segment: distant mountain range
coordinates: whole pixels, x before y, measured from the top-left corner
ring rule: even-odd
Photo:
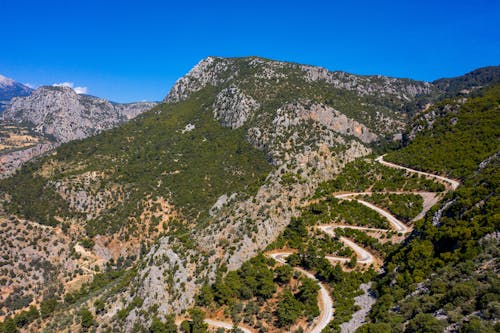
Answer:
[[[14,80],[1,75],[0,76],[0,112],[11,99],[15,97],[21,97],[30,95],[33,89]]]
[[[452,96],[465,91],[500,82],[500,66],[489,66],[487,67],[483,67],[472,71],[464,75],[453,78],[444,78],[436,80],[432,82],[439,90],[444,91],[448,95]]]

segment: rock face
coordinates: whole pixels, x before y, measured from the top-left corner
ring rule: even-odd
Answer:
[[[217,86],[227,80],[221,76],[222,73],[227,74],[230,68],[225,62],[218,61],[219,58],[213,57],[208,57],[200,62],[190,70],[188,74],[182,77],[177,81],[164,100],[166,102],[174,103],[188,98],[191,93],[198,91],[207,85]]]
[[[340,112],[328,106],[317,104],[304,104],[298,103],[296,104],[289,104],[278,110],[278,115],[273,122],[276,126],[288,127],[296,125],[300,121],[309,120],[314,121],[334,131],[343,135],[351,135],[356,137],[365,143],[369,143],[377,139],[377,135],[373,133],[364,125],[354,120],[347,117]],[[288,117],[291,113],[292,118]]]
[[[24,163],[53,149],[60,145],[56,143],[41,143],[27,149],[19,150],[0,155],[0,179],[6,177],[10,175]]]
[[[28,96],[34,90],[24,85],[4,76],[0,75],[0,113],[8,103],[8,101],[15,97]]]
[[[217,96],[213,106],[214,112],[214,118],[220,121],[223,126],[230,127],[234,129],[242,126],[251,114],[260,108],[260,104],[251,97],[244,94],[238,87],[232,86],[222,90]]]
[[[349,321],[344,323],[340,325],[341,331],[343,333],[352,333],[356,331],[359,327],[366,323],[366,318],[373,305],[375,304],[376,300],[375,296],[373,292],[370,288],[371,286],[371,282],[369,283],[361,284],[360,288],[364,293],[354,299],[356,304],[359,308],[353,315]]]
[[[153,107],[157,104],[148,102],[142,103],[120,104],[112,103],[106,100],[86,95],[79,95],[72,89],[68,87],[52,87],[46,86],[36,89],[30,96],[14,98],[4,111],[2,120],[6,121],[31,124],[36,132],[52,139],[57,142],[66,142],[94,135],[101,131],[114,127],[127,120],[134,118],[139,114]]]

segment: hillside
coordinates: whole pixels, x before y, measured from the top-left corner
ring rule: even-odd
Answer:
[[[73,140],[82,139],[119,125],[154,107],[157,103],[149,102],[132,103],[126,104],[112,103],[106,100],[91,96],[77,94],[72,88],[61,86],[43,86],[31,92],[28,96],[12,98],[8,103],[0,119],[0,178],[12,173],[23,163],[53,149],[62,143]]]
[[[35,132],[52,139],[56,142],[66,142],[71,140],[80,139],[93,135],[105,129],[111,128],[125,121],[133,118],[144,111],[153,107],[156,103],[113,104],[106,100],[91,96],[77,94],[72,88],[61,86],[44,86],[37,89],[29,96],[13,98],[4,111],[2,117],[4,122],[23,123],[30,124]]]
[[[465,75],[453,78],[444,78],[433,81],[433,85],[443,92],[448,96],[454,97],[458,94],[467,94],[469,91],[500,82],[500,66],[490,66],[477,69],[465,74]]]
[[[0,181],[2,240],[9,252],[2,260],[2,315],[28,317],[30,304],[42,310],[44,320],[29,319],[16,326],[57,331],[88,325],[102,331],[140,331],[156,325],[160,331],[175,321],[169,314],[193,320],[183,325],[203,325],[203,315],[209,315],[213,327],[218,322],[243,322],[242,329],[275,331],[308,327],[313,331],[326,326],[334,333],[359,313],[354,297],[370,298],[368,282],[372,281],[379,297],[372,313],[373,327],[410,327],[413,316],[395,324],[377,318],[377,313],[393,309],[383,307],[389,276],[405,274],[395,270],[410,247],[405,243],[428,237],[425,227],[440,205],[463,193],[438,177],[403,170],[402,165],[462,179],[463,188],[478,188],[483,176],[473,176],[482,160],[496,152],[498,87],[471,97],[440,101],[412,119],[409,112],[423,97],[438,100],[446,93],[431,83],[377,76],[359,76],[341,72],[330,72],[323,68],[256,58],[208,58],[203,60],[176,83],[162,103],[125,124],[81,140],[64,143],[52,153],[22,167],[14,176]],[[371,153],[383,142],[400,138],[405,130],[403,148],[385,156],[402,167],[389,167]],[[480,220],[474,242],[492,230],[489,214]],[[6,114],[40,124],[47,122],[20,109]],[[403,294],[422,280],[403,277],[397,277]],[[317,319],[332,295],[336,316]],[[61,141],[76,132],[56,130],[57,116],[50,123]],[[436,242],[436,247],[450,246],[446,229]],[[426,275],[444,266],[438,261],[422,270]],[[319,291],[324,298],[321,309],[311,300]],[[95,103],[86,96],[78,96],[78,103]],[[457,162],[456,155],[443,153],[443,149],[465,156]],[[383,266],[388,273],[378,277],[375,271]],[[45,275],[25,266],[32,267],[44,266]],[[202,315],[195,309],[186,314],[196,304],[203,309]],[[479,189],[473,204],[486,192]],[[48,134],[40,125],[38,133]]]
[[[137,273],[137,292],[144,300],[144,307],[159,305],[162,312],[179,311],[190,306],[200,282],[211,278],[222,264],[234,269],[272,241],[286,226],[302,200],[314,192],[317,183],[337,172],[346,162],[370,152],[368,144],[383,135],[394,135],[403,128],[405,116],[395,106],[429,89],[425,83],[379,77],[358,77],[343,73],[332,73],[320,68],[271,61],[258,58],[207,58],[176,83],[163,104],[120,127],[81,141],[71,142],[60,147],[56,153],[22,169],[18,174],[0,183],[8,213],[66,230],[72,230],[73,242],[92,239],[89,249],[102,259],[109,260],[110,241],[128,249],[113,258],[140,255],[140,243],[149,237],[151,246],[155,237],[165,235],[141,261],[157,260],[153,270],[142,268]],[[154,279],[172,268],[185,267],[164,281]],[[198,279],[190,280],[187,271],[197,271]],[[162,299],[170,299],[169,303],[157,303]]]
[[[406,165],[460,177],[463,183],[457,190],[447,195],[440,206],[432,211],[417,225],[414,233],[407,244],[393,253],[387,263],[386,273],[376,280],[379,299],[370,315],[373,322],[358,332],[389,331],[424,332],[459,331],[495,332],[499,329],[494,318],[498,316],[499,289],[498,234],[500,223],[498,217],[499,197],[498,161],[499,147],[498,140],[500,97],[500,85],[481,90],[476,98],[451,100],[435,107],[436,114],[430,126],[421,129],[408,146],[387,155],[386,159],[394,162],[403,161]],[[417,119],[416,124],[420,124],[434,110],[430,110]],[[416,127],[412,124],[410,131]]]

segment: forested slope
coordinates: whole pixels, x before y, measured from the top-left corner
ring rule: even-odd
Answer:
[[[498,255],[498,233],[500,222],[498,193],[500,183],[498,150],[500,85],[483,90],[477,97],[462,101],[447,101],[436,107],[450,112],[443,112],[434,118],[431,126],[420,131],[409,145],[388,155],[386,159],[420,169],[449,174],[462,179],[462,185],[455,191],[448,194],[440,207],[432,210],[425,219],[416,224],[414,232],[408,242],[390,256],[386,265],[386,273],[376,280],[379,299],[369,315],[373,323],[361,327],[357,332],[441,332],[446,328],[452,331],[475,332],[493,332],[499,329],[496,319],[500,314],[500,287]]]

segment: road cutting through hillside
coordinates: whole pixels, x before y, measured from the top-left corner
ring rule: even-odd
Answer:
[[[306,332],[310,333],[319,333],[328,326],[333,317],[334,312],[333,305],[333,300],[325,284],[319,281],[314,274],[299,267],[293,267],[293,269],[316,281],[320,287],[319,298],[320,315],[315,320],[312,327]],[[343,200],[354,200],[375,211],[386,218],[393,230],[403,234],[411,233],[412,229],[387,211],[363,200],[354,197],[364,195],[371,195],[373,192],[350,192],[335,195],[335,198]],[[426,176],[447,184],[450,189],[455,190],[459,185],[458,181],[444,177],[427,173],[384,161],[383,155],[374,160],[388,167],[406,170],[408,172]],[[340,241],[353,250],[358,258],[357,263],[367,265],[376,264],[376,258],[372,253],[346,237],[339,237]],[[422,218],[432,206],[436,204],[440,198],[438,194],[431,192],[393,191],[387,191],[380,194],[417,194],[422,196],[424,200],[423,209],[412,221]],[[352,225],[338,224],[330,224],[326,225],[317,225],[316,228],[324,232],[331,237],[335,236],[334,229],[349,229],[362,230],[370,232],[388,232],[392,230]],[[289,251],[267,253],[267,256],[282,264],[288,264],[286,258],[295,252]],[[227,329],[234,329],[234,323],[209,319],[204,320],[209,326]],[[347,262],[351,260],[350,258],[331,256],[324,257],[331,262]],[[244,327],[239,326],[237,327],[245,333],[254,333],[254,331]]]
[[[210,319],[205,319],[204,322],[208,325],[212,327],[219,328],[223,328],[228,330],[232,330],[235,327],[233,323],[229,322],[222,321]],[[240,326],[236,327],[244,333],[255,333],[255,331],[253,331],[247,328]]]
[[[393,168],[406,170],[406,171],[417,174],[422,175],[439,180],[439,181],[447,183],[451,188],[453,190],[454,190],[461,184],[456,180],[455,180],[445,177],[417,170],[402,166],[389,162],[385,161],[383,157],[386,155],[382,155],[377,158],[374,160],[384,165]]]

